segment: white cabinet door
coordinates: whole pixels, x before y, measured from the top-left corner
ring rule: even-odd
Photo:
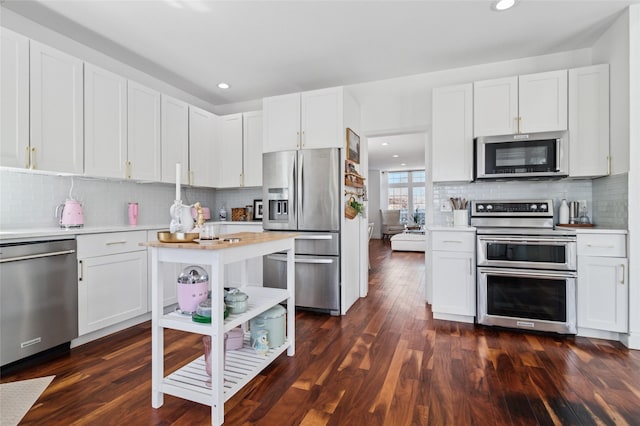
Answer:
[[[262,185],[262,152],[263,146],[262,142],[263,132],[263,119],[261,111],[243,113],[243,186],[257,187]]]
[[[127,80],[118,75],[87,63],[84,68],[84,107],[85,139],[84,162],[86,175],[101,177],[127,178]]]
[[[517,133],[518,101],[518,76],[503,78],[473,82],[473,121],[474,131],[473,133],[475,137],[481,136],[504,135]]]
[[[176,163],[181,163],[181,182],[188,182],[188,162],[189,158],[188,119],[188,103],[163,95],[161,97],[161,132],[162,166],[161,174],[162,182],[176,183]]]
[[[78,284],[79,298],[79,334],[82,335],[135,317],[148,312],[147,279],[147,251],[139,251],[94,257],[81,260],[81,273]]]
[[[29,42],[27,38],[4,28],[0,28],[0,90],[1,94],[0,101],[0,166],[30,168],[29,123]]]
[[[221,117],[220,124],[220,138],[218,146],[218,187],[223,188],[242,187],[242,177],[243,161],[242,157],[243,139],[243,121],[242,114],[238,113]]]
[[[272,152],[298,149],[300,146],[300,93],[265,98],[263,100],[263,152]]]
[[[433,300],[432,309],[434,313],[441,313],[473,317],[476,313],[475,267],[472,253],[457,252],[433,251],[432,273],[433,277]]]
[[[473,177],[473,147],[472,124],[472,84],[454,86],[434,89],[432,99],[432,152],[431,165],[433,182],[462,181],[471,181]]]
[[[594,177],[609,175],[609,152],[610,147],[609,132],[609,64],[603,64],[569,70],[569,177]]]
[[[577,288],[578,302],[577,306],[578,322],[578,327],[588,328],[616,332],[628,332],[628,260],[624,258],[578,256],[578,277]]]
[[[562,70],[519,76],[518,82],[519,104],[519,133],[526,133],[550,131],[561,131],[567,129],[567,70]]]
[[[303,92],[301,95],[301,126],[300,147],[305,149],[328,148],[344,148],[346,135],[343,125],[343,102],[342,87]]]
[[[128,81],[128,126],[128,146],[127,150],[128,166],[128,174],[131,179],[154,181],[159,182],[161,178],[160,103],[160,93],[137,83],[132,81]]]
[[[213,187],[217,186],[216,147],[216,126],[217,116],[204,110],[189,105],[189,184],[204,187]]]
[[[177,294],[177,279],[182,271],[183,267],[181,264],[169,262],[161,262],[159,265],[159,281],[163,288],[163,307],[178,303]],[[152,263],[151,250],[147,249],[148,283],[148,300],[149,306],[151,306],[152,282],[152,272],[151,267]],[[158,241],[157,232],[161,230],[155,230],[151,231],[147,231],[147,241]]]
[[[83,170],[83,64],[81,60],[31,40],[30,47],[30,139],[32,154],[31,167],[35,169],[82,174]]]

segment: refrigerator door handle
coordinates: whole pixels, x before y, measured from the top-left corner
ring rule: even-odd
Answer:
[[[298,213],[298,229],[300,229],[301,222],[304,217],[304,195],[303,191],[304,185],[304,154],[299,151],[297,155],[298,159],[298,180],[297,191]]]
[[[299,194],[298,179],[298,171],[297,152],[294,156],[293,166],[292,173],[292,185],[290,185],[291,193],[296,194],[293,198],[294,203],[290,203],[293,205],[289,210],[293,210],[294,221],[293,225],[294,229],[298,227],[298,211],[297,206]]]
[[[295,263],[319,264],[330,264],[335,262],[335,259],[310,258],[310,259],[295,258]],[[271,260],[280,261],[287,261],[287,255],[282,255],[275,254],[271,255],[266,255],[267,259]]]
[[[334,236],[330,235],[300,235],[296,237],[296,239],[303,240],[332,240]]]

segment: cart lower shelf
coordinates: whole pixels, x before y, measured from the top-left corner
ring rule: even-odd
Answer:
[[[281,346],[269,350],[266,355],[257,354],[250,345],[250,337],[248,333],[244,336],[244,343],[242,349],[226,351],[226,356],[224,372],[223,398],[225,402],[255,377],[281,354],[285,352],[290,345],[287,341]],[[212,407],[213,395],[211,384],[211,377],[206,374],[204,354],[193,361],[163,379],[160,386],[160,392],[197,402]]]

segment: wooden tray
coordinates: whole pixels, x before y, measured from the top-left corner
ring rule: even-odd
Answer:
[[[592,224],[558,224],[555,226],[566,227],[585,228],[593,227],[596,225]]]

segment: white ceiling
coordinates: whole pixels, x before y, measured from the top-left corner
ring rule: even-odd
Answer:
[[[425,141],[426,136],[423,132],[414,134],[398,135],[379,137],[372,137],[368,138],[368,153],[369,169],[396,171],[401,170],[420,170],[425,168]]]
[[[627,6],[640,0],[524,0],[507,12],[492,12],[490,0],[358,1],[342,0],[316,1],[111,0],[2,0],[2,6],[71,37],[215,105],[222,105],[258,99],[267,96],[378,80],[458,67],[538,55],[589,47]],[[222,81],[231,84],[231,89],[223,91],[215,86]]]

